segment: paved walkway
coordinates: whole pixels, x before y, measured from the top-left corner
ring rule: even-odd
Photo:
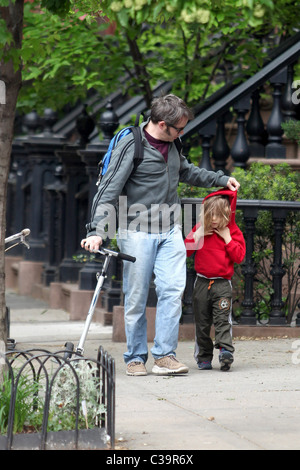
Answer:
[[[201,450],[300,450],[300,339],[290,338],[251,340],[235,338],[235,361],[230,372],[220,372],[216,354],[211,371],[198,371],[193,358],[193,341],[179,342],[177,357],[191,368],[189,374],[175,377],[159,377],[151,374],[152,358],[147,362],[148,375],[144,377],[129,377],[125,375],[125,367],[122,355],[125,350],[126,344],[112,342],[112,328],[92,323],[85,345],[85,356],[95,358],[100,344],[116,361],[116,449],[157,451],[162,450],[190,451]],[[68,314],[60,310],[50,310],[45,303],[8,292],[6,298],[11,310],[10,336],[16,340],[16,349],[26,349],[32,346],[38,346],[53,351],[57,350],[67,341],[78,342],[83,329],[84,322],[70,322]]]

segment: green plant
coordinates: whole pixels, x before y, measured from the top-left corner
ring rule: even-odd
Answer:
[[[91,253],[81,253],[79,254],[73,255],[72,257],[75,262],[86,263],[86,262],[97,261],[95,258],[96,258],[96,255]]]
[[[181,199],[184,198],[201,198],[206,196],[211,189],[209,188],[204,188],[193,186],[188,185],[190,184],[184,183],[179,183],[178,192],[179,195]]]
[[[284,131],[287,138],[296,141],[299,146],[300,144],[300,121],[290,119],[280,125]]]
[[[75,375],[72,369],[67,365],[60,370],[52,388],[49,415],[48,430],[55,431],[71,429],[75,429],[76,419],[77,398],[79,405],[78,428],[92,428],[99,424],[101,417],[105,412],[105,407],[101,402],[101,390],[102,382],[98,376],[96,367],[85,361],[79,361],[76,365],[76,374],[79,380],[79,395],[77,396],[77,383]]]
[[[37,427],[41,426],[41,420],[37,419],[38,416],[42,418],[41,409],[41,404],[38,395],[38,386],[37,382],[33,382],[26,376],[21,375],[18,383],[15,404],[15,410],[13,432],[18,433],[23,431],[25,426],[30,426]],[[10,376],[6,374],[3,379],[0,390],[0,434],[3,434],[7,432],[10,405],[12,388],[12,381]],[[32,424],[34,420],[36,424]],[[33,421],[33,414],[35,418]]]

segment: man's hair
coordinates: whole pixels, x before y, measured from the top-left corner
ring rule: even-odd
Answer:
[[[193,113],[182,99],[173,94],[170,94],[155,98],[152,102],[150,118],[152,122],[156,124],[160,121],[165,121],[167,124],[174,125],[183,117],[185,117],[189,120],[193,119],[194,116]]]

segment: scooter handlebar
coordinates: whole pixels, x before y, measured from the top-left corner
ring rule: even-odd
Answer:
[[[118,258],[124,260],[131,262],[135,262],[136,260],[136,258],[127,254],[119,252],[115,252],[115,251],[104,248],[102,248],[96,251],[96,252],[100,253],[100,254],[113,256]]]
[[[118,258],[124,260],[132,262],[135,262],[136,260],[136,258],[131,256],[124,253],[120,253],[119,251],[118,256]]]
[[[29,235],[30,233],[30,229],[26,228],[19,233],[13,235],[9,237],[5,238],[5,243],[7,243],[18,239],[22,239],[20,240],[23,241],[25,237]]]

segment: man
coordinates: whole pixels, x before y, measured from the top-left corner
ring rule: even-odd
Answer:
[[[127,352],[123,355],[127,366],[126,375],[140,376],[148,374],[145,365],[148,358],[147,338],[146,305],[151,277],[154,271],[157,299],[157,303],[154,344],[151,350],[154,361],[153,373],[158,375],[181,374],[188,372],[188,367],[177,360],[175,351],[177,347],[182,297],[186,282],[186,253],[180,227],[180,203],[177,191],[179,181],[202,187],[225,186],[232,190],[238,190],[239,184],[234,178],[225,176],[222,171],[214,172],[199,168],[190,163],[178,150],[174,142],[183,132],[189,120],[193,118],[192,112],[182,100],[171,94],[152,100],[150,119],[140,125],[144,147],[144,159],[133,174],[134,141],[132,133],[122,139],[113,151],[107,173],[104,175],[93,202],[91,223],[87,225],[87,238],[81,241],[81,246],[90,251],[97,250],[106,236],[107,216],[119,201],[119,215],[118,246],[122,252],[136,257],[136,263],[124,262],[123,277],[123,289],[125,297],[125,329],[127,341]]]

